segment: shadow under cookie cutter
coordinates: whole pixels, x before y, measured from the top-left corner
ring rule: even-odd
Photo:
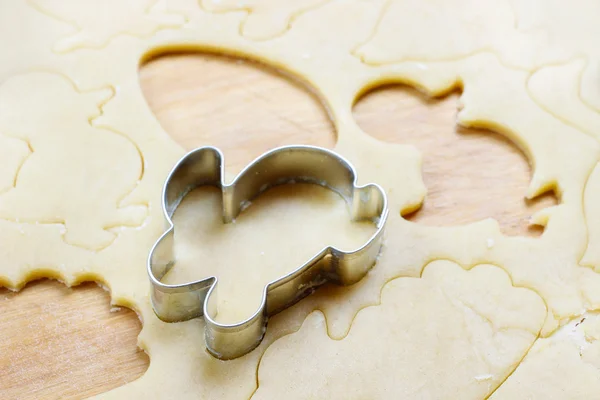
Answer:
[[[188,153],[175,166],[164,184],[162,203],[168,229],[157,241],[151,250],[148,258],[147,267],[152,288],[151,295],[152,305],[157,317],[166,322],[178,322],[204,316],[206,345],[209,352],[218,359],[233,359],[248,353],[260,344],[265,333],[268,317],[290,306],[315,291],[317,287],[327,282],[343,285],[350,285],[360,280],[376,262],[382,243],[384,226],[388,215],[387,198],[382,188],[375,184],[356,186],[356,174],[351,164],[339,155],[326,149],[312,146],[295,145],[276,148],[264,154],[252,162],[229,184],[225,184],[223,154],[215,147],[202,147]],[[343,197],[350,207],[351,216],[354,221],[371,220],[376,226],[376,232],[360,247],[347,253],[330,246],[326,247],[304,264],[293,271],[265,285],[260,306],[252,316],[236,324],[222,324],[216,321],[217,299],[213,293],[217,285],[217,277],[213,276],[201,280],[180,284],[171,285],[160,282],[164,275],[175,265],[174,246],[174,226],[171,218],[183,198],[192,190],[201,186],[215,186],[222,189],[223,223],[231,223],[251,200],[272,187],[291,183],[312,183],[331,189]]]

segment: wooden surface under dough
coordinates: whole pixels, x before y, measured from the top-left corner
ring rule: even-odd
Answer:
[[[120,386],[141,376],[147,367],[148,357],[136,348],[136,338],[141,326],[134,312],[126,309],[110,313],[109,295],[94,284],[89,283],[70,289],[55,281],[41,280],[29,284],[18,295],[0,288],[0,399],[83,398]],[[301,143],[332,147],[335,142],[334,128],[320,102],[301,87],[267,68],[250,62],[211,55],[192,55],[178,54],[151,60],[140,70],[140,83],[150,106],[167,132],[187,149],[208,144],[220,147],[225,153],[228,167],[237,170],[265,150],[279,145]],[[409,88],[396,86],[381,89],[364,95],[355,106],[354,113],[359,124],[366,132],[383,141],[415,145],[424,155],[423,173],[428,192],[424,207],[407,217],[415,222],[430,225],[456,225],[491,217],[498,219],[504,233],[512,235],[540,235],[541,229],[529,229],[527,222],[532,212],[556,203],[550,195],[530,204],[523,199],[531,175],[527,160],[509,141],[491,132],[455,128],[457,93],[440,100],[428,99]]]

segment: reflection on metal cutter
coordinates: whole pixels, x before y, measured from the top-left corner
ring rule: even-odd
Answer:
[[[388,215],[387,198],[382,188],[375,184],[357,186],[356,173],[351,164],[339,155],[327,149],[301,145],[276,148],[262,155],[247,166],[229,185],[224,182],[224,163],[222,153],[215,147],[202,147],[188,153],[175,166],[168,177],[163,189],[163,208],[169,228],[157,241],[150,252],[147,268],[152,287],[151,297],[154,311],[161,320],[168,322],[184,321],[203,316],[206,322],[205,335],[207,349],[214,356],[221,359],[233,359],[248,353],[260,344],[265,332],[269,316],[289,307],[327,282],[343,285],[350,285],[360,280],[375,263],[381,249],[384,225]],[[195,188],[207,185],[219,187],[222,191],[223,221],[229,224],[256,197],[273,186],[295,182],[316,184],[334,190],[349,204],[352,219],[356,221],[371,220],[378,228],[363,246],[346,253],[330,246],[325,247],[311,259],[290,273],[267,284],[264,289],[260,306],[250,318],[234,324],[222,324],[215,321],[217,306],[215,291],[218,279],[213,276],[197,281],[173,285],[164,284],[160,281],[175,263],[173,247],[175,229],[171,218],[183,198]]]

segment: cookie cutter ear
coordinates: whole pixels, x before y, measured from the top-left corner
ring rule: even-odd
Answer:
[[[163,191],[163,207],[168,226],[167,231],[160,237],[150,253],[148,260],[148,271],[152,287],[151,295],[153,308],[160,319],[167,322],[184,321],[204,315],[206,324],[205,337],[207,348],[215,356],[222,359],[229,359],[241,356],[257,347],[265,333],[268,317],[290,306],[311,293],[324,283],[330,282],[342,285],[351,285],[361,279],[375,263],[381,248],[384,227],[388,214],[387,199],[384,191],[376,183],[358,187],[355,171],[351,164],[339,155],[329,150],[311,146],[284,146],[265,153],[250,164],[228,185],[224,182],[223,157],[220,151],[213,147],[204,147],[191,151],[179,161],[167,179]],[[224,224],[233,221],[252,199],[274,186],[297,182],[317,184],[335,191],[349,204],[352,219],[356,221],[370,220],[377,226],[376,232],[360,247],[346,253],[329,245],[295,270],[265,285],[260,306],[252,316],[236,324],[220,324],[215,320],[217,307],[216,294],[218,280],[215,276],[178,285],[168,285],[161,282],[162,277],[174,266],[173,241],[174,226],[171,218],[181,201],[191,190],[204,185],[217,186],[222,190],[222,212]]]

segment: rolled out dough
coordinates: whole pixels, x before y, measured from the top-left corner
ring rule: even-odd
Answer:
[[[93,278],[110,288],[113,304],[134,308],[145,322],[138,343],[151,356],[150,368],[140,379],[100,396],[107,398],[271,398],[280,392],[287,397],[462,398],[548,398],[558,390],[576,398],[597,396],[600,377],[597,324],[589,318],[582,324],[585,352],[563,331],[600,307],[600,209],[597,165],[600,154],[597,126],[600,94],[600,52],[593,38],[599,34],[591,2],[553,2],[543,14],[534,0],[465,1],[355,0],[293,1],[247,0],[240,2],[208,0],[128,1],[33,0],[0,3],[0,47],[4,50],[0,71],[0,238],[1,247],[0,284],[17,290],[31,279],[52,274],[70,285]],[[388,193],[391,211],[382,258],[368,276],[352,288],[327,287],[273,318],[261,346],[245,357],[224,363],[204,352],[202,319],[168,325],[157,320],[149,304],[145,263],[148,249],[165,228],[159,197],[164,178],[183,151],[160,126],[145,101],[138,82],[138,65],[150,56],[180,49],[218,52],[260,60],[286,72],[320,95],[338,131],[335,149],[355,164],[361,182],[378,182]],[[420,174],[421,154],[411,145],[393,145],[375,140],[359,128],[352,117],[352,105],[366,89],[386,83],[407,83],[434,97],[462,87],[457,124],[488,128],[508,136],[526,153],[534,170],[527,198],[554,190],[561,202],[532,216],[532,223],[546,226],[541,238],[507,237],[492,219],[453,228],[426,227],[406,221],[400,213],[419,207],[427,193]],[[247,221],[261,227],[254,238],[244,223],[210,237],[211,247],[197,249],[199,243],[179,243],[183,261],[172,280],[203,272],[192,260],[225,254],[211,268],[236,260],[254,273],[248,279],[267,278],[276,264],[261,262],[259,244],[278,244],[279,250],[267,257],[295,260],[323,240],[351,245],[362,229],[348,226],[343,203],[308,191],[281,205],[274,193],[248,210]],[[211,218],[211,202],[194,202],[180,211],[182,227]],[[224,310],[244,312],[239,282],[232,280]],[[318,226],[318,235],[311,236],[297,227]],[[559,92],[546,96],[544,83],[552,83]],[[255,250],[251,257],[233,252],[243,248]],[[309,209],[316,217],[303,220],[301,212]],[[285,238],[294,238],[294,248],[285,247]],[[228,241],[237,238],[244,244],[239,248]]]

